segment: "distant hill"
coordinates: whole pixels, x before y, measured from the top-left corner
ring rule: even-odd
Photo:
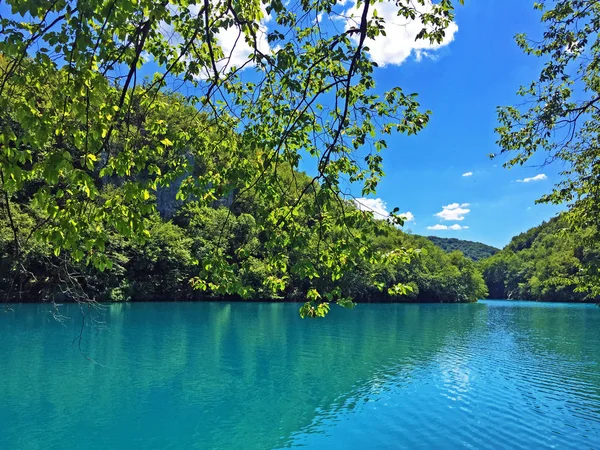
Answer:
[[[476,242],[454,238],[447,238],[432,236],[426,237],[433,242],[437,246],[447,252],[451,252],[457,250],[462,252],[467,257],[475,261],[478,261],[484,259],[493,255],[500,251],[500,249],[478,242]]]

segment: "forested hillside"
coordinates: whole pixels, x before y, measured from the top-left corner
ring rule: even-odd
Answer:
[[[161,108],[155,112],[132,106],[121,128],[114,130],[110,147],[96,155],[66,141],[31,156],[22,144],[23,157],[33,159],[33,168],[27,178],[16,162],[11,168],[11,178],[4,183],[14,191],[0,200],[0,288],[4,301],[130,301],[226,299],[308,300],[302,315],[325,315],[331,302],[351,307],[354,301],[395,301],[470,302],[486,295],[482,274],[473,262],[458,252],[447,254],[426,239],[400,232],[393,222],[377,220],[331,188],[331,180],[321,183],[289,165],[273,161],[257,146],[251,146],[229,128],[213,125],[175,92],[157,95]],[[133,166],[118,159],[109,160],[107,154],[137,140]],[[19,143],[27,130],[18,124],[18,111],[2,119]],[[250,183],[243,174],[267,166],[272,172]],[[149,137],[147,126],[160,114],[160,126]],[[175,149],[172,142],[178,134],[186,135],[186,145]],[[56,167],[52,162],[57,152],[63,161]],[[39,180],[43,175],[53,180],[48,186]]]
[[[581,278],[588,270],[597,270],[600,263],[600,247],[599,243],[590,244],[589,236],[593,234],[592,229],[575,231],[570,227],[564,216],[559,216],[514,237],[505,248],[493,256],[478,263],[488,287],[490,299],[519,299],[543,301],[593,301],[598,300],[585,289]]]
[[[110,263],[103,272],[76,261],[68,254],[55,255],[47,245],[33,244],[27,251],[21,267],[15,268],[13,236],[6,215],[0,213],[0,291],[10,295],[9,301],[65,301],[78,299],[82,296],[99,301],[211,300],[228,299],[261,299],[285,301],[301,301],[310,296],[312,289],[340,290],[341,297],[363,302],[415,301],[422,302],[470,302],[486,296],[485,283],[475,263],[458,252],[447,253],[425,238],[408,234],[385,222],[373,220],[367,244],[384,253],[396,252],[401,256],[391,265],[379,260],[365,260],[354,269],[338,275],[327,272],[327,261],[319,261],[319,246],[333,245],[330,238],[319,241],[317,232],[312,245],[302,252],[281,248],[269,249],[252,213],[255,198],[247,197],[229,209],[217,203],[212,207],[201,206],[192,201],[179,208],[171,220],[163,219],[156,212],[148,221],[149,237],[143,241],[111,234],[106,247]],[[13,207],[13,216],[23,237],[34,232],[36,221],[25,204]],[[240,269],[235,271],[223,266],[218,282],[206,281],[207,265],[219,263],[210,255],[221,254],[226,261],[234,261]],[[120,188],[107,184],[101,195],[102,202],[121,196]],[[270,265],[268,252],[277,251],[287,264],[277,268]],[[243,295],[231,295],[220,287],[225,283],[238,286]],[[304,274],[296,275],[288,267],[304,265]],[[315,260],[315,270],[306,263]],[[399,284],[407,287],[403,290],[396,288]],[[295,175],[300,178],[309,178],[301,174]]]
[[[478,242],[471,241],[454,238],[448,238],[433,236],[426,237],[433,242],[437,246],[441,248],[447,252],[460,251],[467,257],[475,261],[481,260],[491,256],[500,251],[500,249]]]

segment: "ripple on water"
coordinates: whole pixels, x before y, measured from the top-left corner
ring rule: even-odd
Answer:
[[[85,329],[83,350],[106,367],[93,366],[69,345],[80,326],[76,309],[63,308],[70,321],[63,327],[45,319],[38,305],[19,305],[13,316],[0,316],[0,360],[3,394],[0,404],[0,448],[132,448],[282,448],[300,446],[311,448],[479,448],[600,448],[600,309],[579,305],[540,305],[500,302],[484,302],[474,305],[361,305],[354,311],[336,310],[324,321],[301,321],[297,315],[297,305],[241,304],[146,304],[116,305],[103,312],[106,330]]]

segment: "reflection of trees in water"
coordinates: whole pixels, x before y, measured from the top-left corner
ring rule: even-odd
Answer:
[[[68,345],[79,323],[76,311],[64,306],[72,320],[64,328],[38,311],[42,306],[21,307],[3,328],[4,333],[19,344],[5,346],[2,352],[16,376],[4,380],[8,404],[36,411],[41,404],[51,405],[51,421],[61,422],[75,414],[78,418],[74,425],[102,437],[103,442],[123,436],[148,436],[154,423],[163,437],[170,432],[165,426],[170,423],[180,442],[192,445],[200,441],[207,446],[225,446],[237,436],[262,448],[283,445],[295,431],[316,427],[321,421],[370,398],[388,387],[391,379],[395,387],[410,384],[414,370],[435,359],[446,346],[469,334],[473,325],[486,322],[474,317],[486,310],[480,305],[369,305],[350,311],[337,310],[326,320],[303,321],[297,317],[297,305],[279,304],[170,303],[166,304],[117,304],[109,306],[103,316],[107,329],[86,328],[84,346],[87,354],[107,367],[93,366]]]
[[[178,446],[230,447],[231,441],[261,448],[286,446],[300,433],[322,432],[325,426],[348,411],[424,381],[422,377],[435,375],[435,391],[479,412],[477,402],[497,404],[496,418],[510,413],[508,402],[522,401],[530,410],[552,407],[554,393],[565,400],[566,417],[580,417],[590,422],[599,402],[600,318],[595,307],[563,306],[480,304],[448,305],[362,305],[352,312],[336,308],[326,320],[300,320],[295,304],[158,303],[154,304],[112,304],[101,313],[106,327],[85,329],[83,347],[87,354],[107,367],[89,364],[70,343],[81,325],[75,305],[62,307],[69,319],[63,327],[43,311],[46,305],[17,305],[14,313],[0,315],[0,367],[9,368],[2,376],[3,398],[0,417],[6,431],[3,438],[14,447],[44,447],[48,439],[83,435],[109,446],[137,437],[140,443],[154,435],[153,446],[165,446],[175,435]],[[25,433],[36,416],[42,417],[36,433]],[[495,376],[505,380],[481,387]]]

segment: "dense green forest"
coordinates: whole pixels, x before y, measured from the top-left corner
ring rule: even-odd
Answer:
[[[341,289],[341,296],[361,302],[387,301],[470,302],[486,296],[486,289],[482,277],[474,262],[457,252],[446,253],[426,238],[405,233],[385,221],[371,219],[368,245],[382,252],[403,252],[394,264],[385,264],[374,259],[366,260],[352,270],[341,274],[339,279],[329,276],[325,267],[319,267],[320,273],[311,275],[309,266],[305,267],[306,276],[296,275],[286,268],[301,265],[318,256],[318,246],[331,245],[332,236],[321,241],[316,237],[313,246],[302,251],[280,248],[274,250],[283,254],[287,264],[277,270],[266,262],[268,250],[253,213],[257,197],[247,196],[228,206],[219,201],[209,207],[190,201],[180,205],[168,219],[157,212],[151,215],[148,225],[149,237],[142,241],[112,233],[105,247],[111,263],[103,272],[77,261],[67,253],[55,255],[47,245],[33,243],[28,249],[19,271],[14,269],[14,241],[8,217],[0,212],[0,290],[12,296],[7,300],[22,301],[93,299],[99,301],[130,301],[228,299],[259,299],[299,301],[307,299],[310,289],[330,290]],[[227,283],[244,286],[244,295],[233,295],[219,289],[223,282],[194,290],[205,265],[215,263],[211,255],[218,252],[237,263],[238,271],[227,270],[220,273]],[[36,219],[27,203],[13,205],[13,219],[24,239],[35,231]],[[104,202],[123,194],[121,188],[106,182],[99,199]],[[400,283],[407,286],[406,290],[394,289]],[[306,175],[295,173],[296,178],[309,179]],[[345,206],[353,209],[349,201]]]
[[[94,154],[85,148],[85,124],[75,124],[74,142],[66,135],[42,150],[32,152],[28,139],[37,139],[25,125],[17,102],[10,100],[2,124],[15,148],[3,163],[4,170],[0,208],[0,289],[5,301],[130,301],[228,299],[308,300],[303,315],[325,316],[331,302],[350,307],[356,301],[472,302],[486,295],[485,283],[475,263],[458,252],[447,254],[428,240],[401,232],[397,227],[401,219],[377,220],[334,189],[331,176],[322,182],[297,170],[294,165],[274,160],[260,146],[252,145],[225,123],[214,123],[176,92],[156,92],[152,109],[137,103],[131,106],[119,127],[112,129],[111,144]],[[61,85],[66,74],[51,69],[44,83]],[[54,91],[39,86],[37,102],[51,104]],[[109,156],[120,150],[133,160]],[[185,146],[173,145],[178,136],[185,136]],[[116,95],[118,91],[104,84],[107,95]],[[88,114],[100,113],[93,106]],[[256,180],[246,177],[257,172]],[[355,176],[366,177],[364,170]]]
[[[491,256],[500,251],[499,249],[482,243],[454,238],[449,238],[433,236],[426,237],[433,242],[437,246],[441,248],[447,252],[460,251],[467,257],[475,261],[481,260]]]
[[[499,299],[522,299],[542,301],[596,301],[600,297],[596,298],[587,291],[582,289],[581,277],[585,274],[584,269],[600,263],[600,244],[590,245],[591,230],[579,230],[574,232],[568,223],[565,216],[561,215],[514,237],[504,249],[479,263],[487,285],[490,298]]]

